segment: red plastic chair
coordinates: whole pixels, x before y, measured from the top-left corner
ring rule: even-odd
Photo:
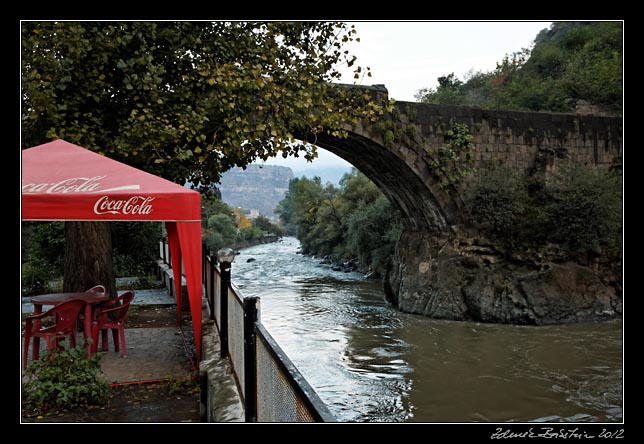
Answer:
[[[106,288],[102,285],[97,285],[87,290],[86,291],[86,292],[91,293],[104,293],[106,292]]]
[[[102,285],[97,285],[85,291],[87,293],[95,293],[99,294],[99,293],[103,294],[106,292],[106,288]],[[84,314],[82,312],[79,316],[78,327],[77,327],[79,331],[83,329],[84,318]],[[95,311],[96,310],[92,310],[92,314],[94,315]]]
[[[134,297],[134,291],[127,291],[116,298],[106,303],[101,307],[98,315],[98,319],[94,321],[92,328],[93,344],[93,352],[96,353],[98,349],[98,335],[101,331],[102,341],[102,351],[108,351],[108,330],[112,331],[115,352],[119,352],[119,344],[122,345],[122,357],[126,358],[126,347],[124,331],[124,323],[130,304]]]
[[[60,346],[60,341],[69,335],[71,348],[76,346],[76,327],[78,318],[86,303],[81,300],[70,300],[61,303],[42,313],[26,317],[24,340],[24,351],[23,366],[26,370],[28,361],[28,351],[32,336],[33,338],[33,349],[32,354],[33,360],[39,360],[40,343],[40,339],[43,338],[47,340],[47,349],[52,350]],[[48,317],[53,317],[55,324],[50,326],[42,327],[40,321]]]

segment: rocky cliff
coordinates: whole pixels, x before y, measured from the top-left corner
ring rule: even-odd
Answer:
[[[622,300],[621,277],[616,271],[596,263],[584,265],[574,262],[561,262],[545,259],[539,263],[500,256],[491,244],[481,239],[462,236],[446,239],[424,233],[406,232],[401,238],[385,281],[386,299],[399,306],[401,311],[420,314],[435,318],[444,319],[538,325],[595,321],[613,318],[622,314]]]
[[[289,167],[269,165],[255,165],[251,164],[244,170],[240,168],[235,168],[227,172],[222,176],[220,190],[223,201],[233,207],[239,207],[245,210],[254,210],[259,214],[275,220],[276,216],[273,212],[278,203],[283,199],[288,188],[289,182],[293,177],[293,172]]]

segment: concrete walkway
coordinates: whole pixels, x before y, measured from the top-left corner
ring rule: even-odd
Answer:
[[[102,371],[107,381],[112,384],[126,384],[178,378],[186,378],[194,374],[195,369],[192,325],[189,314],[184,313],[181,329],[176,324],[176,312],[172,311],[172,316],[169,322],[167,314],[164,320],[133,326],[126,320],[125,336],[127,353],[125,358],[114,350],[112,337],[109,333],[109,350],[105,352],[101,360]],[[144,310],[159,308],[172,309],[176,306],[174,298],[164,289],[153,289],[149,290],[136,290],[132,309]],[[23,313],[33,313],[33,307],[28,298],[23,298]],[[46,346],[45,341],[41,341],[41,351],[45,352]],[[77,340],[82,340],[82,334],[78,334]],[[30,349],[29,358],[30,362],[32,354]],[[99,351],[101,345],[99,337]]]
[[[127,318],[125,331],[127,354],[125,358],[114,351],[111,334],[109,338],[109,350],[105,352],[101,360],[101,366],[104,377],[111,385],[122,385],[152,382],[161,380],[190,378],[196,376],[197,366],[195,355],[192,321],[188,312],[182,313],[181,329],[176,325],[177,317],[175,300],[164,288],[153,290],[136,290],[131,315]],[[207,304],[204,297],[202,301],[202,346],[201,377],[206,379],[207,400],[204,413],[207,422],[240,422],[244,420],[244,410],[235,381],[231,374],[230,363],[227,358],[221,358],[219,338],[213,321],[209,320]],[[33,312],[33,307],[28,298],[23,298],[23,314]],[[41,349],[45,349],[44,340]],[[78,339],[83,338],[80,333]]]

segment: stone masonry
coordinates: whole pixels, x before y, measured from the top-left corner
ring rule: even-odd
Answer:
[[[506,167],[522,175],[543,174],[546,181],[560,168],[566,165],[576,165],[584,168],[605,170],[620,162],[623,150],[623,125],[621,117],[498,110],[485,110],[480,108],[397,102],[394,110],[384,122],[347,124],[348,137],[343,139],[318,134],[317,145],[347,160],[375,182],[401,214],[404,232],[397,246],[392,267],[385,280],[386,297],[402,310],[438,318],[536,324],[588,321],[621,315],[621,273],[606,273],[589,264],[565,263],[541,263],[528,266],[508,263],[496,254],[494,246],[484,239],[467,238],[462,229],[468,222],[461,198],[469,183],[465,179],[455,187],[442,189],[431,167],[437,149],[446,144],[445,133],[456,123],[467,125],[474,141],[473,166],[478,173],[493,167]],[[386,98],[387,92],[382,84],[366,88],[373,97]],[[387,128],[396,130],[397,137],[387,133]]]

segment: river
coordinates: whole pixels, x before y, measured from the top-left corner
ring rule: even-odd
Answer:
[[[259,296],[261,300],[261,320],[339,421],[436,422],[621,421],[623,400],[623,333],[621,320],[602,323],[536,327],[435,320],[420,316],[402,313],[384,301],[381,283],[358,274],[333,271],[318,259],[298,254],[298,239],[286,237],[277,243],[261,245],[241,250],[232,267],[232,280],[245,296]]]

